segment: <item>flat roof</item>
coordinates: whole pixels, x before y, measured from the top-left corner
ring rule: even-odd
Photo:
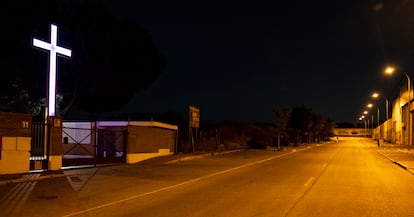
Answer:
[[[129,126],[127,125],[136,126],[142,126],[156,127],[174,130],[178,130],[178,126],[155,121],[96,121],[97,127],[101,127],[122,126]],[[93,123],[89,121],[63,121],[63,126],[66,122],[67,124],[72,123]]]

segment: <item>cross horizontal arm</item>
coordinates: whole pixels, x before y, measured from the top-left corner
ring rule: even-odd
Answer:
[[[37,39],[33,39],[33,45],[36,47],[43,48],[41,49],[50,50],[48,51],[52,50],[52,45],[49,43],[42,41],[41,41]]]
[[[55,51],[57,54],[61,54],[68,57],[71,57],[71,51],[72,50],[57,46],[53,46],[52,44],[42,41],[41,41],[37,39],[33,39],[33,45],[40,48],[51,51]]]
[[[61,47],[56,47],[55,49],[57,54],[61,54],[68,57],[71,57],[71,50]]]

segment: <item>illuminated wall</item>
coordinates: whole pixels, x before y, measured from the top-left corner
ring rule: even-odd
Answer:
[[[31,135],[31,122],[32,116],[29,114],[12,113],[4,112],[0,112],[0,174],[4,174],[23,173],[29,172],[30,166]]]
[[[356,137],[371,137],[372,133],[372,129],[358,128],[334,128],[333,131],[334,136],[339,136]]]

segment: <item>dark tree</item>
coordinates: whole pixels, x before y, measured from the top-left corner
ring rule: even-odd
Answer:
[[[324,127],[326,123],[326,122],[325,118],[322,115],[314,113],[312,115],[312,120],[311,135],[310,140],[313,141],[317,142],[322,140],[322,138],[321,138]]]
[[[287,106],[286,106],[281,109],[275,109],[273,110],[274,116],[274,123],[275,129],[277,136],[277,142],[278,150],[280,150],[281,137],[285,136],[286,134],[286,129],[290,118],[291,112],[291,108]]]
[[[300,143],[301,143],[306,135],[309,135],[311,129],[312,121],[312,109],[305,105],[301,105],[301,106],[294,107],[291,112],[291,116],[288,123],[288,128],[294,133],[293,138],[295,138],[295,144]]]
[[[1,56],[2,78],[0,82],[0,109],[6,111],[26,112],[37,106],[46,95],[46,84],[48,53],[33,48],[31,44],[33,36],[46,41],[50,40],[50,23],[58,24],[58,45],[71,48],[73,56],[70,60],[58,57],[58,75],[57,93],[61,96],[60,109],[63,116],[74,105],[86,111],[93,112],[113,111],[128,103],[135,93],[148,87],[159,77],[165,66],[165,60],[159,52],[154,43],[149,32],[136,24],[129,21],[116,19],[101,1],[63,0],[48,0],[46,1],[29,1],[24,3],[16,1],[7,1],[1,11],[2,32],[1,39],[7,41],[7,45],[2,48]]]
[[[325,122],[322,132],[322,136],[324,140],[333,135],[333,129],[334,129],[336,124],[335,123],[333,120],[327,119]]]

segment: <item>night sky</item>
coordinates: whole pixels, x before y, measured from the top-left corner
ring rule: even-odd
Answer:
[[[414,75],[414,2],[406,0],[370,1],[247,1],[165,1],[155,0],[147,1],[117,0],[106,3],[116,17],[132,21],[145,28],[151,33],[156,44],[167,61],[166,68],[157,81],[144,91],[137,93],[131,102],[120,111],[125,112],[158,112],[177,111],[185,116],[189,105],[199,106],[201,113],[201,120],[212,121],[226,120],[264,122],[273,121],[272,109],[284,106],[296,106],[304,104],[312,108],[314,112],[334,121],[356,123],[368,102],[376,102],[370,99],[372,91],[378,91],[385,95],[392,101],[398,93],[398,87],[404,80],[403,71]],[[385,76],[382,71],[387,64],[393,64],[398,67],[399,73],[392,77]],[[382,113],[384,113],[385,101],[377,101]]]
[[[167,68],[158,80],[148,89],[137,94],[127,107],[126,111],[161,112],[171,110],[185,112],[189,104],[200,106],[203,120],[271,121],[272,117],[272,109],[287,105],[294,106],[302,104],[310,106],[313,111],[337,122],[348,122],[355,123],[368,102],[376,102],[369,99],[372,91],[379,91],[384,94],[392,101],[403,76],[402,72],[392,77],[386,77],[381,70],[388,64],[393,64],[410,74],[414,72],[413,57],[414,3],[407,1],[291,1],[281,2],[277,1],[257,2],[222,1],[222,2],[207,1],[203,4],[193,2],[147,1],[146,2],[118,1],[110,3],[114,13],[121,18],[133,20],[150,31],[161,52],[167,57]],[[377,101],[380,110],[385,107],[385,102]]]

